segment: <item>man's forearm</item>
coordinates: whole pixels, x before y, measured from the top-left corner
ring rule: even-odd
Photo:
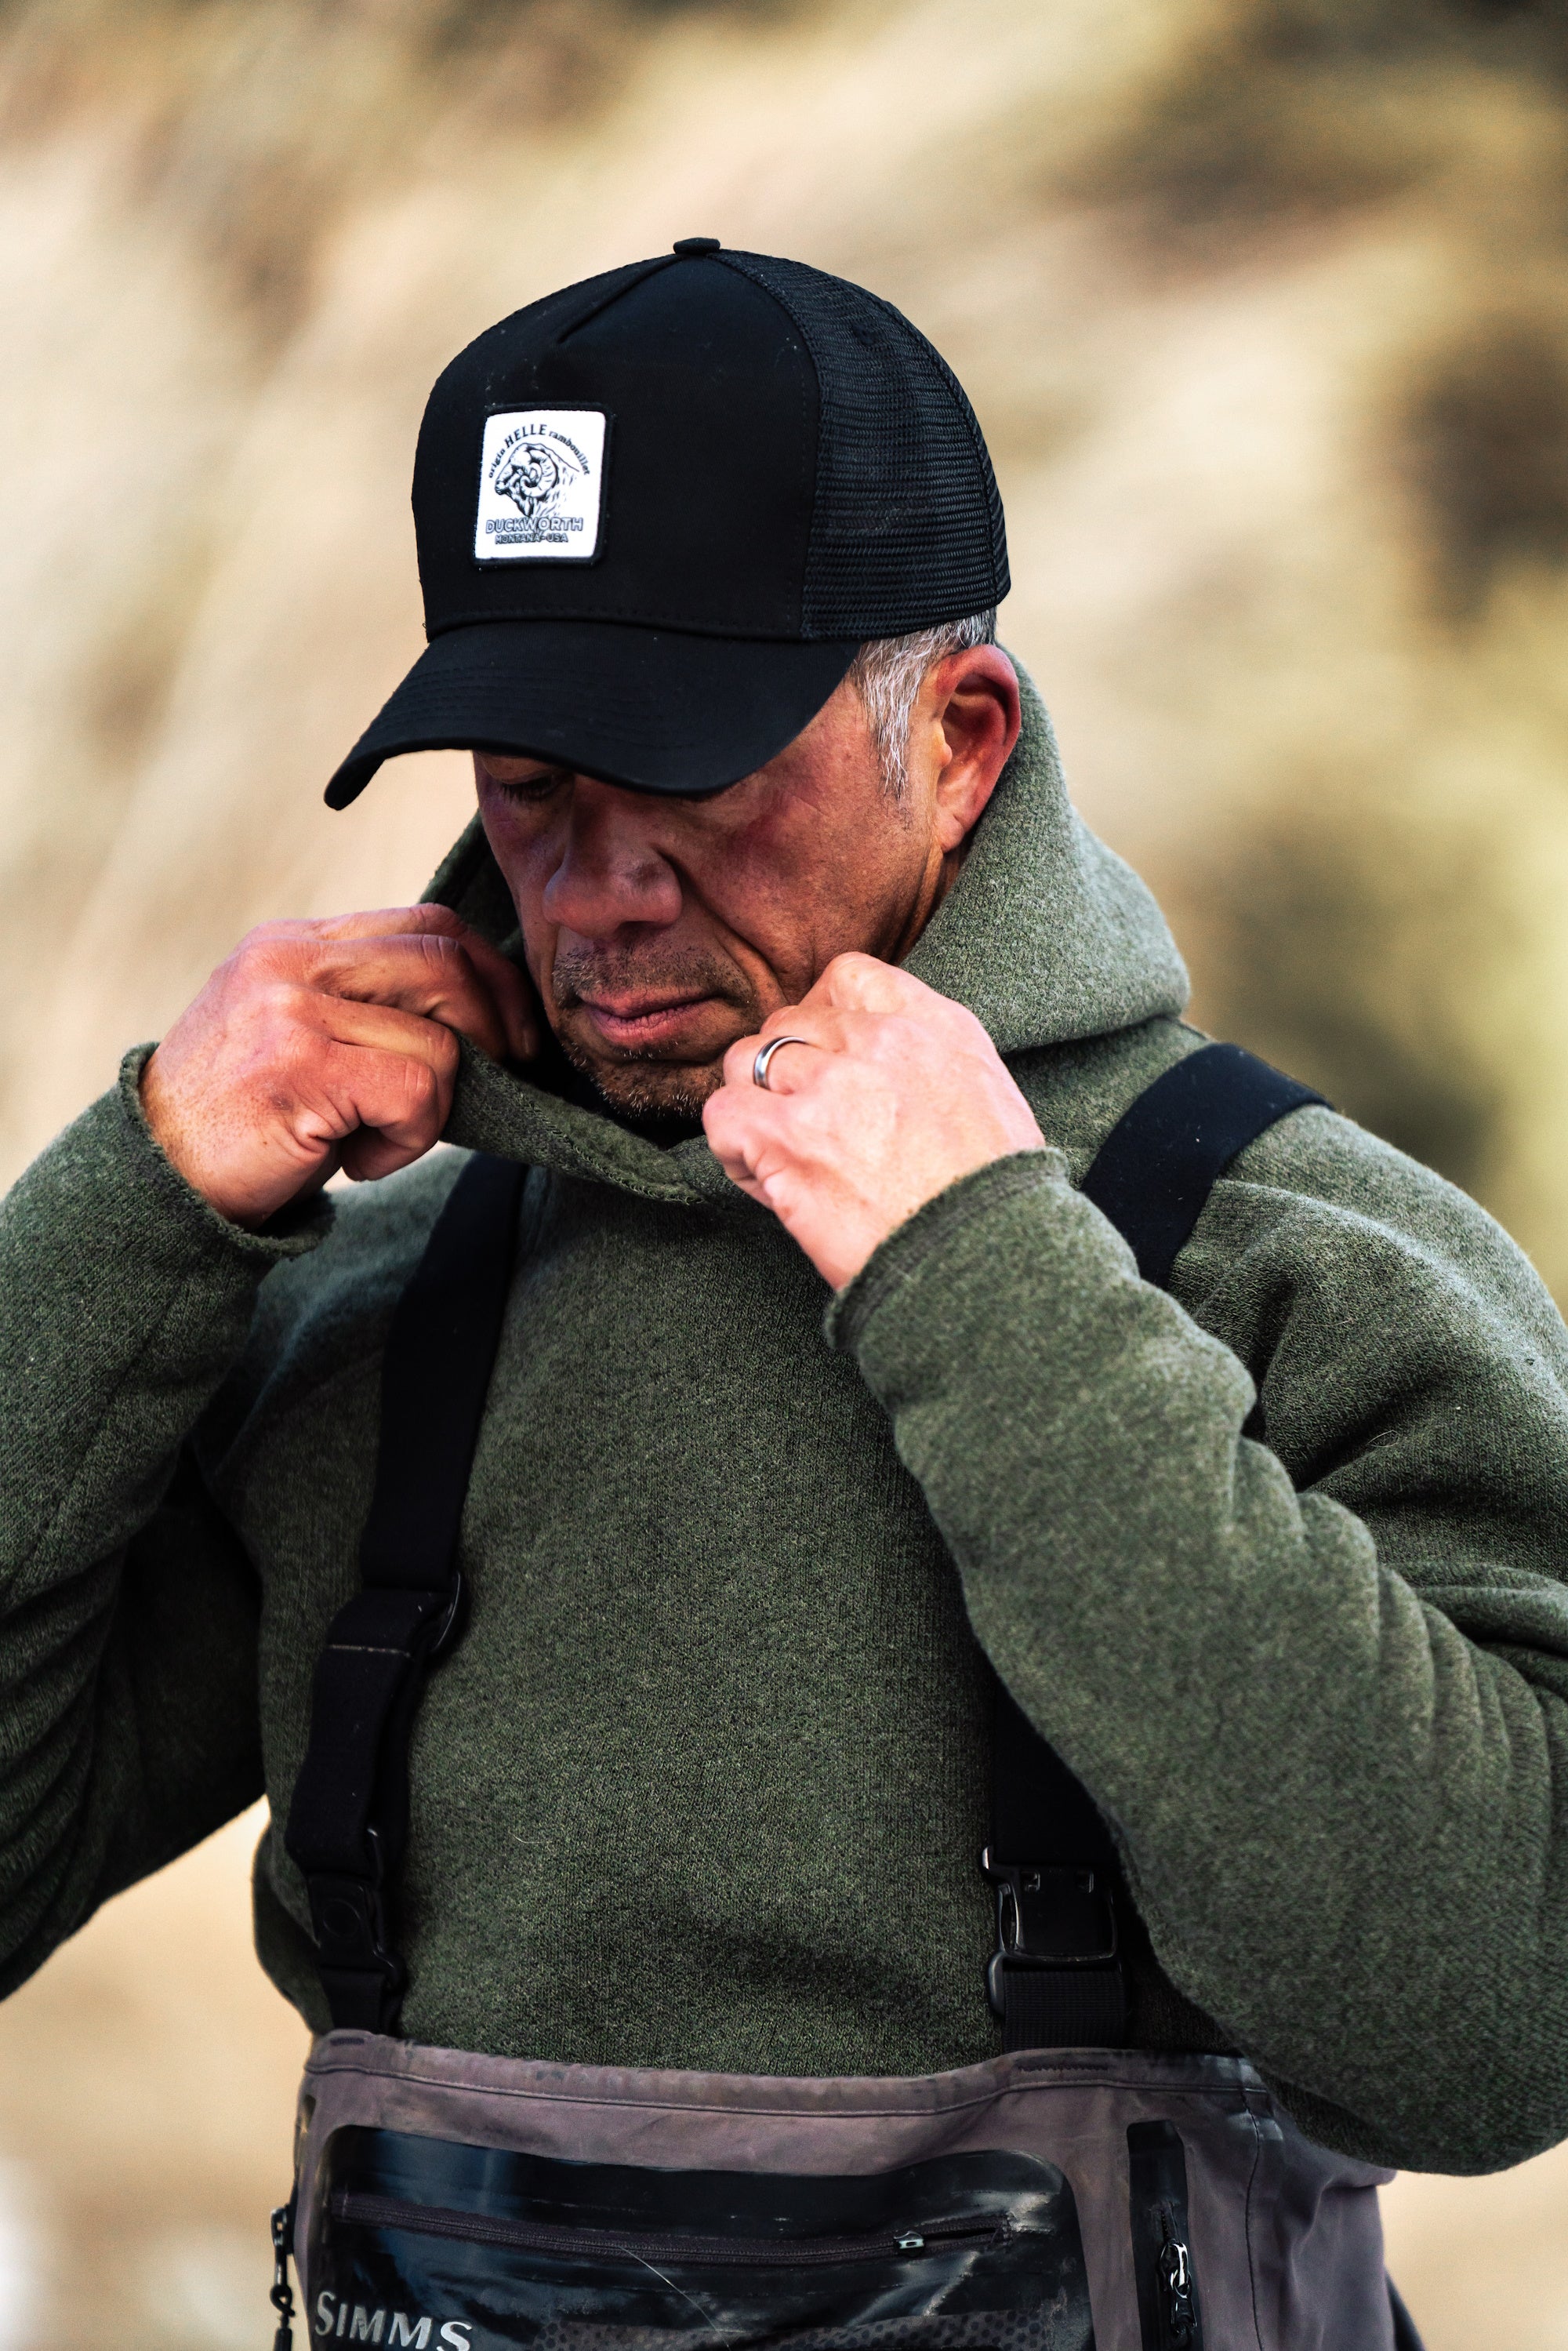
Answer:
[[[1407,2164],[1461,2168],[1517,2158],[1568,2125],[1568,1838],[1551,1799],[1568,1761],[1568,1593],[1531,1566],[1549,1551],[1544,1496],[1568,1503],[1568,1410],[1550,1366],[1525,1362],[1421,1252],[1387,1233],[1366,1243],[1349,1218],[1316,1248],[1317,1296],[1293,1295],[1285,1246],[1252,1268],[1259,1327],[1287,1322],[1292,1395],[1276,1401],[1306,1429],[1316,1400],[1322,1471],[1365,1449],[1364,1518],[1322,1492],[1298,1494],[1276,1454],[1242,1437],[1256,1391],[1239,1356],[1135,1277],[1129,1253],[1047,1154],[996,1163],[932,1203],[880,1249],[837,1309],[839,1343],[852,1346],[959,1565],[976,1629],[1013,1692],[1094,1794],[1122,1836],[1137,1898],[1166,1970],[1270,2074],[1310,2094],[1317,2124],[1337,2109],[1360,2152]],[[1467,1464],[1511,1424],[1534,1430],[1534,1533],[1485,1524]],[[1443,1317],[1445,1465],[1431,1450],[1420,1326]],[[1478,1646],[1443,1610],[1465,1585],[1486,1589],[1490,1646]],[[1345,1377],[1347,1332],[1380,1375]],[[1335,1397],[1359,1396],[1362,1423],[1333,1425]],[[1407,1580],[1423,1554],[1435,1563],[1428,1594]]]
[[[103,1895],[179,1850],[253,1797],[259,1784],[254,1690],[255,1595],[243,1556],[191,1476],[166,1499],[183,1442],[245,1341],[258,1284],[273,1264],[312,1245],[324,1212],[291,1236],[255,1237],[225,1224],[169,1167],[141,1122],[132,1055],[119,1089],[95,1104],[30,1167],[0,1206],[0,1986],[19,1981]]]
[[[273,1265],[314,1245],[328,1213],[313,1207],[294,1229],[257,1236],[226,1223],[176,1176],[144,1129],[133,1083],[141,1056],[130,1056],[120,1086],[95,1103],[41,1155],[0,1204],[0,1391],[6,1400],[0,1438],[0,1610],[8,1609],[121,1545],[150,1517],[179,1448],[244,1343],[258,1284]]]

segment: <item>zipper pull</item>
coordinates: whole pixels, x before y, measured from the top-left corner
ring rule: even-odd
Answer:
[[[910,2252],[924,2250],[925,2241],[923,2235],[913,2231],[907,2231],[898,2235],[895,2239],[896,2247],[902,2252]]]
[[[1190,2259],[1187,2245],[1172,2234],[1166,2235],[1160,2252],[1160,2277],[1166,2299],[1168,2325],[1174,2345],[1186,2346],[1192,2342],[1195,2315],[1193,2302]]]
[[[288,2261],[296,2214],[296,2193],[292,2193],[287,2204],[275,2210],[271,2216],[271,2232],[275,2261],[275,2275],[269,2299],[279,2318],[272,2351],[292,2351],[294,2300],[288,2274]]]

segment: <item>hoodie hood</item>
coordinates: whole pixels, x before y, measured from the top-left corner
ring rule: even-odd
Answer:
[[[1183,1010],[1188,992],[1186,973],[1162,914],[1140,878],[1088,830],[1069,802],[1053,728],[1032,683],[1021,669],[1022,730],[955,883],[905,961],[905,969],[977,1014],[1001,1053],[1009,1057],[1115,1031]],[[700,1137],[662,1147],[601,1112],[572,1104],[515,1070],[492,1062],[465,1043],[446,1140],[678,1204],[746,1205]],[[448,906],[504,950],[520,956],[520,940],[509,893],[476,818],[459,840],[424,894]]]

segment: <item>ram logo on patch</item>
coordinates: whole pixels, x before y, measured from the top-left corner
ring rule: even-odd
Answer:
[[[535,559],[586,561],[596,553],[601,515],[606,420],[603,411],[583,410],[519,410],[490,415],[485,428],[474,555],[481,563]]]

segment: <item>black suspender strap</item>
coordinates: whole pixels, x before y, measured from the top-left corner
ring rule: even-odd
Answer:
[[[477,1155],[458,1176],[393,1317],[383,1363],[381,1431],[373,1500],[360,1548],[363,1586],[335,1616],[315,1675],[309,1741],[290,1806],[285,1846],[307,1881],[320,1975],[335,2027],[392,2031],[405,1983],[392,1906],[408,1827],[408,1745],[428,1669],[458,1632],[463,1596],[456,1549],[464,1502],[508,1294],[525,1168],[510,1162]]]
[[[994,1689],[991,1833],[982,1864],[998,1894],[998,1947],[986,1975],[991,2007],[1003,2022],[1005,2048],[1123,2046],[1126,2032],[1125,1987],[1119,1947],[1118,1906],[1126,1899],[1110,1833],[1089,1795],[998,1681]],[[1213,1043],[1172,1066],[1137,1098],[1108,1136],[1083,1181],[1082,1192],[1128,1240],[1144,1280],[1163,1288],[1218,1177],[1241,1150],[1291,1112],[1324,1099],[1234,1045]]]
[[[987,1967],[987,1993],[992,2011],[1003,2022],[1005,2049],[1122,2046],[1126,2033],[1126,1997],[1119,1942],[1120,1869],[1110,1836],[1100,1813],[1080,1782],[1033,1728],[998,1678],[993,1676],[991,1833],[981,1864],[998,1896],[998,1947]]]
[[[307,1881],[321,1978],[336,2027],[393,2032],[406,1980],[397,1944],[395,1894],[408,1829],[408,1747],[427,1672],[458,1631],[463,1595],[456,1555],[463,1505],[507,1300],[525,1169],[479,1155],[460,1175],[393,1317],[383,1364],[381,1436],[373,1498],[361,1548],[362,1587],[334,1618],[315,1677],[309,1740],[290,1808],[285,1846]],[[987,1983],[1009,2047],[1122,2045],[1127,2013],[1118,1933],[1119,1870],[1112,1839],[1091,1798],[998,1683],[996,1687],[991,1836],[984,1863],[997,1890],[998,1939]],[[1231,1045],[1212,1045],[1186,1057],[1149,1087],[1110,1134],[1082,1188],[1131,1243],[1143,1278],[1163,1287],[1218,1176],[1242,1148],[1292,1109],[1322,1099]]]
[[[1171,1067],[1139,1096],[1111,1132],[1084,1178],[1082,1189],[1132,1247],[1142,1279],[1155,1287],[1166,1288],[1176,1256],[1189,1239],[1216,1182],[1239,1153],[1286,1115],[1301,1107],[1325,1102],[1322,1096],[1230,1042],[1207,1045]]]

